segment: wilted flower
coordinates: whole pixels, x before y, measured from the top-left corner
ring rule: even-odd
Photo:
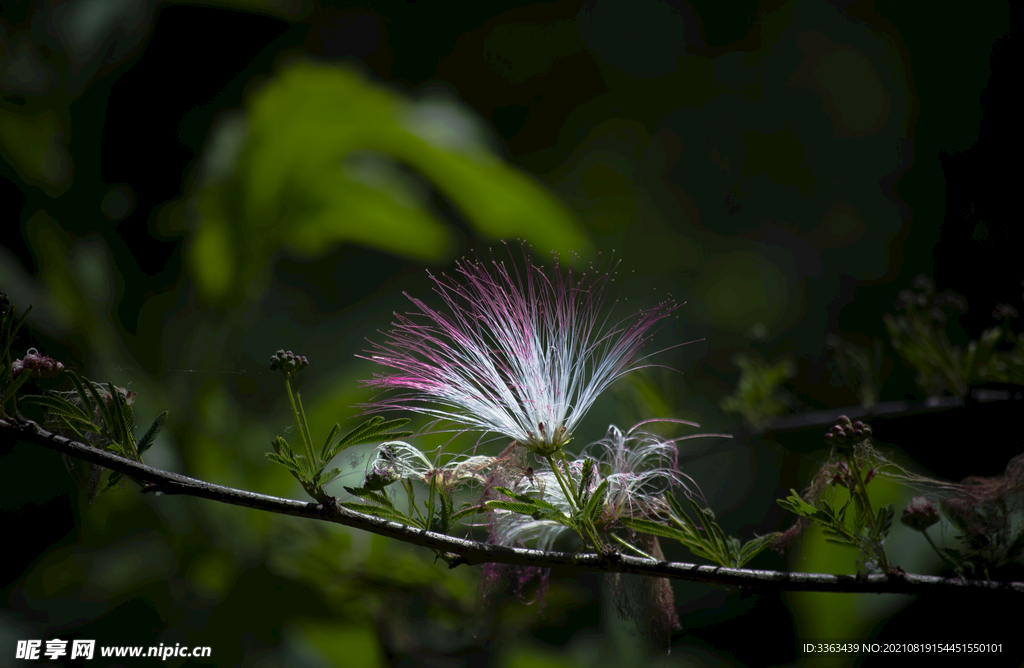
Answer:
[[[939,521],[939,513],[935,503],[927,497],[921,496],[915,496],[910,501],[905,508],[901,517],[901,522],[905,525],[918,531],[923,531]]]
[[[610,529],[621,517],[640,518],[661,514],[666,508],[663,495],[673,492],[673,488],[680,488],[688,497],[693,493],[687,483],[693,484],[693,480],[678,470],[678,450],[677,441],[706,436],[725,436],[721,434],[708,434],[692,435],[674,439],[668,439],[640,430],[645,421],[624,433],[614,425],[609,426],[606,436],[590,446],[598,449],[597,458],[605,465],[606,477],[609,483],[603,515],[606,526]],[[699,426],[692,422],[673,421],[693,426]]]
[[[608,482],[599,528],[600,532],[608,532],[617,527],[621,518],[649,518],[668,511],[664,497],[679,487],[687,497],[693,494],[690,485],[695,485],[690,478],[678,470],[678,440],[708,436],[725,436],[721,434],[701,434],[669,439],[639,430],[644,421],[625,433],[612,424],[606,436],[588,447],[592,452],[568,464],[568,475],[574,488],[585,487],[583,496],[588,497],[604,481]],[[499,544],[516,545],[535,540],[535,548],[548,550],[559,535],[572,530],[552,519],[534,517],[504,510],[493,509],[491,525],[492,538]],[[513,488],[515,492],[541,498],[569,516],[572,507],[550,468],[545,467],[517,480]],[[585,475],[588,459],[594,473]],[[673,421],[694,426],[699,426],[691,422]]]
[[[371,462],[364,481],[364,488],[379,490],[401,479],[417,480],[426,484],[433,482],[443,491],[449,493],[459,486],[472,482],[485,483],[487,478],[482,473],[492,462],[494,458],[484,456],[462,457],[455,456],[442,466],[432,462],[420,449],[401,441],[390,441],[377,446],[374,451],[375,455]]]
[[[469,429],[506,435],[537,454],[548,455],[561,449],[599,394],[617,379],[637,368],[635,358],[657,324],[677,307],[672,301],[661,302],[616,322],[601,314],[606,288],[615,266],[599,277],[576,273],[571,263],[567,271],[557,265],[549,272],[531,263],[524,247],[527,265],[524,270],[495,261],[464,260],[457,265],[462,282],[444,275],[431,277],[448,313],[436,312],[420,300],[409,297],[418,310],[409,317],[397,314],[387,342],[373,345],[366,358],[397,371],[364,382],[365,386],[406,392],[366,405],[369,411],[402,408],[460,424]]]

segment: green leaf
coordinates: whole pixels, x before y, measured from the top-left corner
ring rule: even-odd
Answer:
[[[582,512],[583,521],[593,523],[598,513],[602,512],[604,506],[604,502],[608,487],[608,480],[604,479],[598,486],[588,501]]]
[[[11,346],[18,331],[21,327],[32,310],[32,305],[28,306],[20,318],[14,316],[14,305],[12,304],[9,312],[12,317],[5,318],[3,335],[4,339],[4,350],[0,355],[0,359],[6,360]]]
[[[613,533],[608,534],[611,539],[627,549],[632,551],[641,557],[655,561],[661,561],[634,546],[620,537]]]
[[[30,375],[26,370],[18,376],[4,391],[0,399],[0,406],[2,406],[14,396],[19,388],[27,381]]]
[[[293,458],[294,454],[286,440],[283,437],[279,436],[274,440],[275,450],[281,455],[289,458]]]
[[[576,503],[577,507],[582,507],[587,504],[584,495],[586,490],[590,488],[593,480],[595,469],[593,459],[586,458],[583,464],[580,483],[577,490],[577,496]],[[583,517],[587,517],[586,512]]]
[[[329,461],[328,456],[330,453],[333,442],[340,430],[340,424],[335,424],[329,434],[323,446],[320,454],[321,456],[321,461],[326,464]]]
[[[704,512],[694,499],[690,499],[691,505],[698,516],[705,530],[706,539],[714,549],[715,553],[724,557],[728,557],[728,549],[723,539],[724,534],[711,519]]]
[[[677,540],[686,544],[690,544],[692,540],[677,529],[653,521],[640,519],[622,518],[623,525],[632,530],[657,536]]]
[[[266,457],[272,461],[285,467],[297,475],[301,480],[305,476],[304,472],[299,464],[293,460],[282,455],[279,455],[275,453],[266,453]]]
[[[462,509],[452,515],[451,520],[452,523],[475,514],[486,513],[488,509],[486,505],[481,504]]]
[[[26,395],[20,401],[25,404],[37,405],[56,416],[79,422],[91,423],[91,417],[87,415],[82,409],[69,401],[58,395],[52,394],[44,395]]]
[[[341,468],[335,468],[321,475],[320,484],[322,486],[327,484],[335,480],[341,473]]]
[[[818,509],[804,501],[795,490],[791,489],[791,495],[786,499],[778,499],[777,503],[786,510],[802,517],[813,519],[819,513]]]
[[[111,472],[108,478],[107,483],[101,491],[105,492],[111,489],[117,485],[124,478],[120,472],[111,471]]]
[[[170,412],[165,410],[163,413],[159,414],[150,427],[145,433],[138,443],[138,452],[140,456],[142,454],[152,446],[158,433],[163,426]]]
[[[440,523],[443,534],[449,533],[452,523],[452,518],[455,513],[453,500],[451,494],[442,493],[440,494],[441,500],[440,517],[441,521]]]
[[[344,450],[357,445],[374,444],[389,440],[397,440],[413,434],[409,431],[394,432],[393,430],[405,425],[411,420],[407,418],[402,418],[387,420],[381,416],[374,417],[355,428],[328,450],[324,458],[325,463]]]
[[[724,542],[728,551],[728,561],[735,567],[740,567],[739,563],[739,557],[741,549],[741,544],[739,539],[731,536],[725,537],[723,532]],[[717,523],[715,526],[718,527]]]
[[[92,410],[99,410],[103,420],[105,429],[114,437],[113,419],[110,410],[96,388],[96,384],[85,378],[84,388],[90,393],[95,404]]]
[[[490,508],[509,511],[521,514],[532,516],[539,511],[537,506],[521,502],[511,501],[489,500],[484,503]]]
[[[552,510],[561,514],[561,511],[555,506],[547,501],[524,494],[517,493],[505,487],[495,486],[494,490],[519,502],[533,506],[537,509]]]
[[[743,567],[759,554],[769,547],[772,543],[780,534],[776,532],[752,539],[745,544],[740,551],[737,561],[738,567]]]
[[[345,486],[344,489],[349,493],[353,495],[369,501],[379,506],[387,508],[394,509],[393,501],[384,493],[364,488],[353,488]]]
[[[79,400],[85,408],[86,413],[88,414],[91,421],[96,413],[96,407],[92,405],[92,400],[89,395],[89,392],[85,391],[85,386],[78,374],[73,371],[69,370],[68,375],[75,386],[75,391],[77,391]]]
[[[884,538],[887,536],[891,528],[894,516],[894,505],[891,503],[883,507],[879,508],[876,525],[879,527],[879,537]]]

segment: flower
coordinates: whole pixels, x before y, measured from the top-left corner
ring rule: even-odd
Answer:
[[[457,487],[474,481],[484,483],[488,480],[481,472],[492,464],[493,458],[484,456],[462,457],[458,456],[451,459],[443,466],[436,465],[419,449],[405,442],[399,441],[391,441],[379,445],[374,450],[375,456],[371,461],[364,482],[364,488],[378,490],[402,479],[416,480],[428,484],[433,481],[443,492],[450,493]]]
[[[532,264],[524,245],[525,270],[494,260],[490,263],[465,259],[457,264],[460,281],[446,275],[430,276],[448,312],[436,311],[417,299],[409,297],[418,312],[397,317],[385,344],[373,343],[365,358],[395,370],[363,382],[363,386],[404,392],[363,406],[369,412],[402,408],[458,424],[469,430],[498,433],[510,437],[538,455],[549,455],[561,449],[602,390],[637,367],[636,355],[648,341],[655,325],[678,308],[673,301],[664,301],[617,321],[603,315],[604,293],[617,263],[604,275],[577,274],[571,262],[567,271],[557,264],[549,272]]]
[[[934,502],[929,498],[922,496],[915,496],[910,501],[905,508],[901,517],[901,522],[905,525],[915,530],[922,532],[939,521],[939,512]]]
[[[690,485],[696,486],[690,478],[678,470],[678,441],[709,436],[728,436],[724,434],[700,434],[668,439],[640,430],[645,420],[626,432],[611,424],[606,436],[588,447],[594,454],[586,454],[567,464],[567,476],[575,490],[586,484],[584,495],[587,499],[604,480],[608,482],[603,508],[598,525],[598,532],[605,533],[621,527],[619,519],[649,519],[665,513],[669,509],[664,497],[680,487],[687,497],[694,495]],[[500,545],[522,545],[533,539],[535,549],[549,550],[559,535],[572,530],[551,518],[539,518],[499,509],[492,509],[490,531],[493,540]],[[511,476],[506,472],[499,483],[517,493],[537,497],[553,505],[566,516],[571,515],[571,505],[551,468]],[[588,459],[594,466],[593,475],[584,482],[584,471]],[[689,426],[699,426],[694,423],[672,420]]]
[[[676,441],[707,436],[726,436],[722,434],[701,434],[669,439],[639,430],[647,422],[641,422],[624,434],[615,424],[609,426],[606,436],[592,445],[600,449],[599,461],[604,462],[607,470],[606,478],[609,484],[602,517],[608,529],[613,527],[621,517],[640,518],[656,516],[668,510],[663,495],[672,492],[675,487],[681,488],[686,496],[692,496],[689,484],[694,482],[678,469],[678,448]],[[692,422],[674,421],[691,426],[700,426]]]
[[[20,375],[22,371],[27,371],[34,376],[48,379],[56,376],[63,372],[65,368],[63,364],[48,356],[44,356],[38,352],[35,348],[29,348],[24,358],[14,360],[11,365],[12,369],[12,377],[16,378]]]

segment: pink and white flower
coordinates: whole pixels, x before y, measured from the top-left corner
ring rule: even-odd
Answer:
[[[364,358],[395,370],[363,382],[363,386],[405,391],[363,406],[370,412],[401,408],[455,423],[468,430],[498,433],[513,439],[538,455],[548,455],[561,449],[601,392],[621,377],[641,366],[637,357],[658,324],[678,307],[673,301],[663,301],[617,321],[604,314],[605,292],[617,262],[605,273],[577,272],[572,262],[565,270],[557,263],[548,271],[532,263],[524,246],[525,270],[512,263],[466,259],[456,264],[461,278],[430,275],[446,311],[435,310],[416,298],[408,297],[417,310],[407,315],[398,314],[385,343],[374,343]]]

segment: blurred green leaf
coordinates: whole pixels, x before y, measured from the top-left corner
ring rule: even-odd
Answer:
[[[429,211],[426,184],[450,199],[478,233],[491,238],[523,237],[541,251],[589,251],[588,242],[571,213],[537,181],[501,160],[462,126],[468,125],[457,107],[428,101],[414,102],[347,69],[301,61],[289,65],[252,97],[236,169],[203,169],[184,206],[173,204],[168,215],[186,215],[193,236],[190,257],[192,273],[203,296],[216,300],[247,287],[261,273],[274,250],[283,243],[309,256],[323,255],[342,243],[358,243],[412,258],[431,259],[446,256],[451,246],[448,229]],[[237,122],[225,125],[224,132],[239,133]],[[204,164],[224,164],[223,156]]]

